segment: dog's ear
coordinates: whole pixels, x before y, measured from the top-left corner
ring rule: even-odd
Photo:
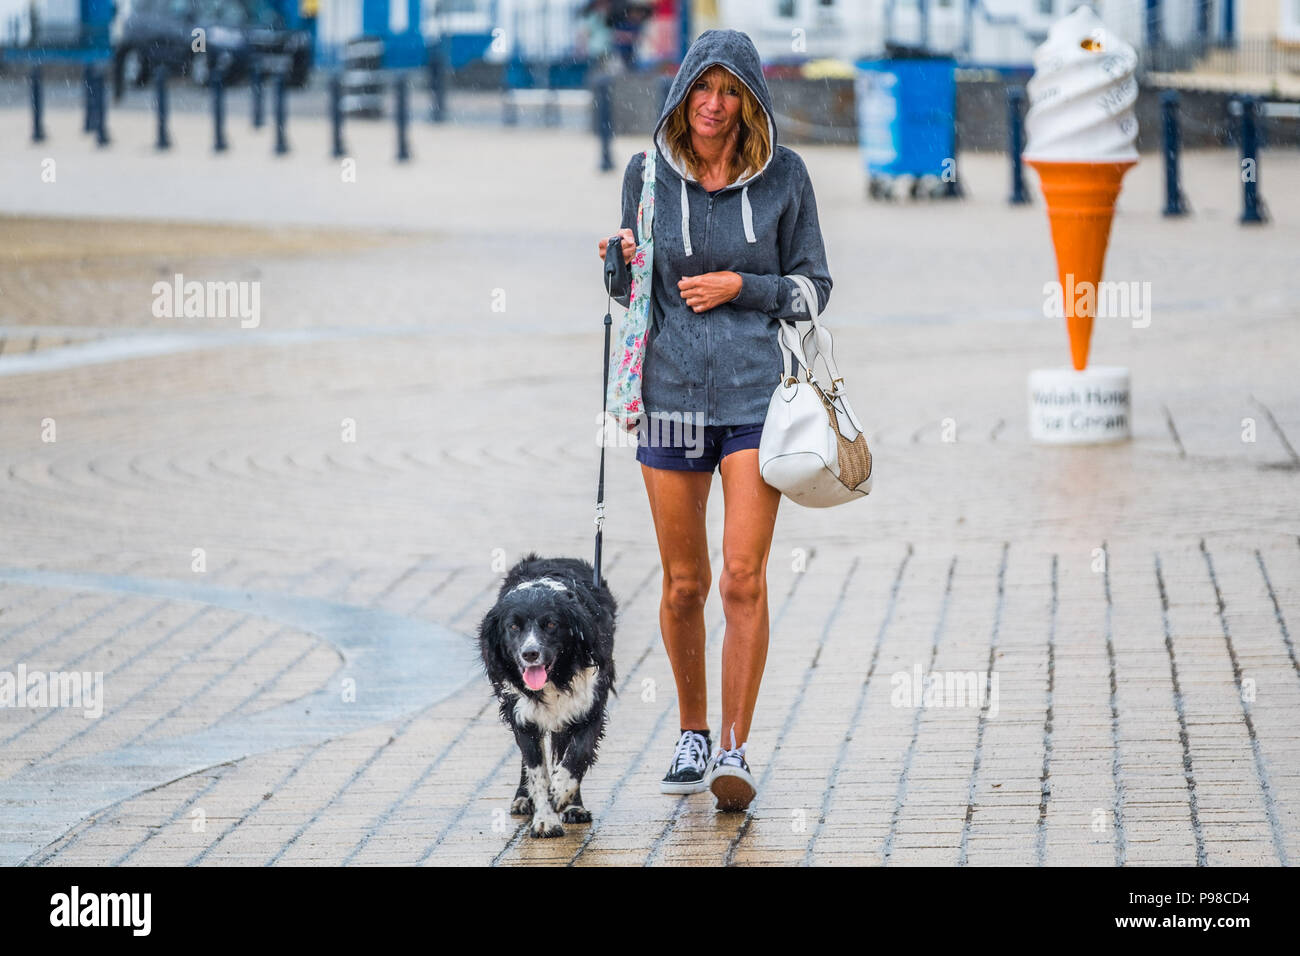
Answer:
[[[496,681],[506,680],[509,673],[509,664],[505,653],[503,623],[504,614],[502,606],[498,601],[485,615],[480,625],[478,638],[481,657],[489,679]]]
[[[595,624],[588,609],[578,595],[571,591],[565,591],[562,596],[561,605],[566,627],[577,637],[582,659],[587,666],[603,665],[609,663],[599,657],[600,652],[599,643],[596,639]]]
[[[496,637],[499,633],[500,623],[500,611],[499,604],[494,604],[486,613],[480,623],[478,631],[478,644],[485,666],[491,665],[489,660]]]

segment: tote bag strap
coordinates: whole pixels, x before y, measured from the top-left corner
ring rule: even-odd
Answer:
[[[636,231],[639,243],[644,244],[652,238],[653,224],[653,198],[656,174],[655,166],[656,156],[656,149],[653,145],[644,151],[643,182],[637,216]],[[650,216],[644,215],[648,207]]]
[[[639,291],[645,296],[651,296],[653,277],[653,230],[656,176],[656,147],[652,144],[644,153],[641,195],[637,211],[636,221],[637,249],[642,253],[644,264],[643,269],[645,274]],[[645,334],[654,326],[654,311],[652,303],[647,300]]]

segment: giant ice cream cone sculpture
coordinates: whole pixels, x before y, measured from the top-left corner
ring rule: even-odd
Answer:
[[[1053,26],[1045,43],[1034,52],[1035,71],[1027,87],[1031,107],[1026,116],[1027,144],[1023,158],[1038,173],[1047,206],[1062,292],[1073,366],[1079,372],[1087,366],[1094,317],[1113,214],[1124,173],[1137,162],[1136,141],[1137,57],[1132,47],[1106,29],[1090,6],[1083,5]],[[1074,295],[1075,290],[1091,290],[1091,294]]]

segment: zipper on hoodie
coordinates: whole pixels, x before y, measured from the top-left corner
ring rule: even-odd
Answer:
[[[716,416],[716,396],[714,356],[712,344],[710,315],[707,311],[701,317],[704,321],[706,340],[706,420]],[[688,203],[689,201],[689,187],[694,186],[705,193],[707,200],[704,243],[700,253],[702,267],[701,274],[711,271],[711,263],[709,254],[711,250],[711,223],[714,200],[718,197],[709,193],[698,181],[691,180],[688,184]],[[718,193],[730,190],[733,186],[725,186]]]
[[[716,415],[716,401],[714,379],[714,355],[712,347],[710,327],[711,323],[708,311],[704,314],[706,338],[706,397],[706,425],[708,419]],[[710,271],[708,259],[711,245],[711,219],[714,197],[706,193],[708,200],[708,206],[706,210],[706,225],[704,247],[701,260],[705,267],[704,272]]]

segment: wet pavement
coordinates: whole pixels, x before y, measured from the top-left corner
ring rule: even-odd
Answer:
[[[591,555],[604,309],[594,242],[615,229],[622,164],[641,143],[620,138],[615,173],[597,172],[595,143],[575,131],[412,126],[413,161],[397,164],[389,128],[352,128],[356,181],[343,180],[323,122],[302,118],[289,157],[272,156],[269,133],[231,124],[231,152],[213,156],[203,116],[177,116],[175,153],[155,154],[148,113],[117,115],[113,146],[98,151],[68,111],[51,110],[49,143],[27,145],[24,113],[0,109],[0,242],[0,671],[101,673],[103,708],[0,707],[0,862],[39,864],[1151,864],[1278,864],[1300,860],[1300,672],[1294,642],[1300,611],[1300,395],[1295,384],[1300,198],[1282,187],[1300,171],[1294,153],[1265,152],[1260,186],[1276,221],[1260,230],[1238,227],[1239,182],[1231,153],[1189,153],[1184,174],[1195,217],[1164,220],[1160,164],[1144,160],[1126,181],[1106,277],[1151,284],[1148,317],[1099,321],[1093,360],[1132,369],[1133,441],[1109,447],[1043,448],[1027,441],[1027,373],[1067,361],[1062,322],[1042,316],[1053,259],[1042,207],[1008,208],[1005,161],[988,155],[962,160],[969,199],[958,206],[867,203],[854,150],[806,146],[835,285],[826,316],[878,469],[870,499],[824,512],[782,502],[768,570],[772,639],[748,753],[761,787],[749,814],[715,815],[709,794],[670,798],[657,792],[677,734],[675,690],[657,627],[662,574],[639,467],[629,448],[611,449],[606,482],[605,573],[621,604],[611,728],[583,791],[596,819],[555,840],[531,840],[508,813],[518,753],[474,667],[472,636],[508,565],[525,552]],[[158,314],[156,284],[175,278],[258,285],[257,316]],[[716,587],[708,602],[711,719],[716,720],[723,618]],[[707,516],[714,569],[720,568],[724,504],[716,487]],[[947,682],[945,695],[923,695],[928,675]]]

